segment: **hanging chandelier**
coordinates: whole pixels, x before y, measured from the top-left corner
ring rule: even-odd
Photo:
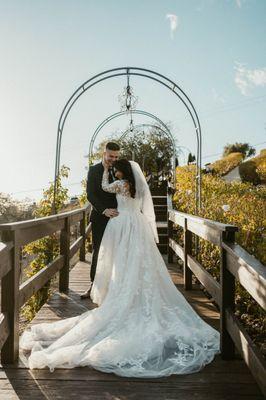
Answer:
[[[118,101],[120,102],[121,106],[121,111],[128,111],[135,110],[138,101],[138,97],[135,96],[133,92],[133,88],[130,85],[129,79],[129,75],[127,75],[127,85],[128,86],[124,87],[123,92],[119,95],[118,96]]]

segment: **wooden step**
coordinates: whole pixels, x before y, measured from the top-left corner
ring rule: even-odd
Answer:
[[[153,201],[153,204],[156,205],[161,205],[159,204],[165,205],[163,204],[167,205],[167,197],[165,196],[154,196],[152,197]]]
[[[168,209],[167,204],[154,204],[154,208],[155,212],[159,211],[163,211],[167,212]]]
[[[166,221],[167,217],[167,215],[163,214],[156,214],[156,221],[161,222],[162,222]]]
[[[159,237],[159,244],[166,244],[167,246],[168,242],[168,235],[158,235]]]
[[[162,255],[163,254],[167,254],[167,245],[165,244],[159,244],[161,243],[157,244],[158,248]]]
[[[157,228],[158,236],[164,235],[168,235],[168,233],[167,228]]]
[[[166,196],[167,194],[167,190],[165,189],[152,189],[151,191],[151,195],[154,196]]]
[[[167,222],[161,221],[156,221],[158,235],[165,234],[169,233],[168,232]]]

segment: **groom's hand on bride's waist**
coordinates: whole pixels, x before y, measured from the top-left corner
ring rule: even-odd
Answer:
[[[105,209],[103,212],[103,213],[106,217],[111,218],[115,217],[119,215],[119,211],[118,213],[117,209],[116,209],[108,208],[110,209]]]

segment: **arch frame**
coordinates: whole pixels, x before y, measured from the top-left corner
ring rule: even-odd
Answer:
[[[182,88],[169,78],[155,71],[144,68],[128,66],[126,67],[119,67],[103,71],[95,75],[83,83],[75,90],[66,103],[61,113],[58,123],[57,132],[55,169],[54,182],[54,197],[53,212],[57,214],[56,205],[57,179],[59,174],[60,164],[61,143],[65,122],[72,108],[79,98],[88,90],[100,83],[112,78],[124,76],[137,76],[146,78],[157,82],[167,88],[175,94],[183,104],[187,110],[190,116],[194,126],[197,141],[196,164],[196,186],[195,195],[196,205],[195,212],[197,214],[201,206],[201,177],[202,155],[202,140],[201,127],[198,115],[193,104],[188,95],[184,92]]]

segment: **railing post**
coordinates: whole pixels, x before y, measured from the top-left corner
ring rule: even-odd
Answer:
[[[191,290],[192,288],[192,272],[189,267],[188,264],[188,255],[191,255],[192,251],[192,232],[187,229],[187,218],[185,218],[184,225],[184,286],[185,290]]]
[[[173,258],[174,252],[172,248],[170,247],[169,242],[170,239],[173,239],[173,221],[170,220],[170,214],[168,210],[168,222],[167,220],[168,228],[168,236],[167,249],[168,259],[168,263],[173,263]]]
[[[86,231],[86,212],[84,209],[83,214],[83,216],[80,222],[80,233],[83,238],[82,247],[81,245],[80,252],[80,261],[85,261],[86,247],[86,235],[85,237]]]
[[[62,268],[59,272],[59,291],[62,292],[67,292],[69,287],[69,267],[70,259],[69,255],[70,249],[70,221],[69,217],[65,217],[65,224],[64,229],[61,230],[60,237],[60,254],[64,256],[64,264]]]
[[[7,314],[10,333],[1,350],[1,360],[2,364],[11,364],[17,361],[19,356],[19,290],[20,268],[20,258],[18,240],[18,231],[2,231],[2,240],[5,242],[13,241],[14,246],[11,251],[11,270],[2,278],[1,287],[1,308],[2,312]]]
[[[221,295],[220,322],[220,337],[221,355],[222,359],[227,360],[234,358],[235,352],[235,346],[233,341],[230,335],[227,330],[226,323],[226,310],[229,309],[233,312],[235,311],[235,279],[233,275],[228,271],[226,264],[226,250],[221,247],[221,266],[220,273]],[[221,242],[225,241],[233,243],[235,242],[235,232],[221,232]]]

